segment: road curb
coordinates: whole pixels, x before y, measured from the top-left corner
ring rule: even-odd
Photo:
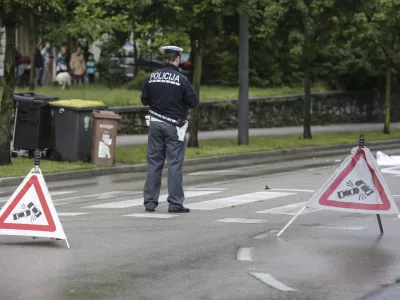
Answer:
[[[184,163],[185,169],[194,169],[199,171],[212,170],[221,168],[221,164],[230,164],[224,167],[232,167],[249,166],[253,165],[279,161],[290,161],[329,156],[346,154],[350,154],[351,149],[359,144],[358,142],[329,146],[308,147],[293,149],[287,149],[247,153],[212,157],[206,158],[187,159]],[[51,182],[73,180],[99,176],[129,173],[146,172],[146,164],[136,164],[134,165],[126,165],[86,170],[81,170],[49,174],[44,174],[45,182]],[[400,149],[400,139],[392,140],[368,142],[366,145],[371,151]],[[17,186],[24,180],[25,176],[18,177],[0,178],[0,187]]]

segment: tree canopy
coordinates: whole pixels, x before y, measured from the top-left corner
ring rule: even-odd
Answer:
[[[190,52],[193,68],[190,76],[195,90],[199,93],[201,84],[238,86],[239,13],[244,11],[249,17],[249,35],[250,55],[249,83],[255,87],[267,87],[304,84],[304,138],[312,138],[310,127],[312,123],[310,104],[313,84],[323,82],[329,89],[354,90],[386,90],[386,111],[385,132],[389,134],[391,91],[398,88],[400,64],[399,44],[400,30],[400,0],[197,0],[63,0],[0,0],[1,23],[7,28],[7,33],[12,35],[22,18],[30,18],[33,28],[38,32],[30,36],[32,47],[41,39],[59,46],[67,41],[74,47],[79,39],[85,38],[91,44],[106,35],[118,43],[114,48],[121,48],[129,37],[133,36],[135,62],[139,55],[158,55],[158,47],[167,44],[175,44]],[[13,87],[11,58],[14,50],[12,44],[7,44],[4,81],[8,88]],[[198,147],[197,131],[198,113],[194,109],[191,113],[189,146]],[[9,91],[4,93],[0,108],[1,117],[10,111],[11,95]],[[5,122],[0,128],[0,137],[8,131]],[[4,155],[7,141],[3,139],[0,143]],[[6,161],[0,157],[0,163]]]

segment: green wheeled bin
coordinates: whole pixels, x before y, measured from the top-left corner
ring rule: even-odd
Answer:
[[[107,110],[108,108],[105,104],[99,101],[95,101],[71,99],[72,100],[62,100],[48,103],[53,108],[53,113],[55,132],[55,147],[51,156],[53,160],[73,162],[77,161],[88,162],[91,160],[91,146],[92,124],[92,114],[93,110]]]

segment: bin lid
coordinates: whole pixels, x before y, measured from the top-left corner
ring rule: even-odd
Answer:
[[[15,93],[14,96],[14,101],[17,102],[19,107],[30,108],[38,108],[42,107],[47,106],[50,101],[58,101],[59,99],[58,97],[54,97],[41,95],[33,93],[28,92],[26,93]]]
[[[94,110],[92,114],[93,118],[98,119],[112,119],[117,120],[121,119],[121,116],[112,111],[100,110],[102,111],[96,110]]]
[[[79,111],[85,111],[97,109],[105,109],[109,108],[102,102],[100,101],[91,100],[69,99],[64,99],[66,100],[62,100],[53,102],[49,102],[49,105],[55,107],[59,107],[66,108]]]

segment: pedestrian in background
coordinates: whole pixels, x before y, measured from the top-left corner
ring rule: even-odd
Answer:
[[[90,53],[88,57],[88,61],[86,63],[86,68],[89,80],[89,83],[94,83],[95,79],[96,67],[96,61],[95,61],[92,53]]]
[[[186,213],[191,211],[183,206],[185,197],[182,185],[183,177],[183,172],[182,170],[186,146],[186,131],[188,126],[187,117],[187,109],[196,107],[198,103],[198,98],[188,80],[184,75],[180,73],[178,68],[183,49],[175,46],[168,46],[159,48],[164,57],[165,64],[161,69],[150,74],[146,79],[142,89],[141,100],[143,105],[150,106],[149,113],[149,127],[147,153],[147,174],[144,189],[144,202],[145,210],[149,212],[154,212],[157,207],[160,193],[162,171],[166,158],[168,162],[168,199],[169,207],[168,211],[171,213]]]
[[[68,59],[66,51],[66,49],[63,45],[60,49],[60,53],[58,55],[56,63],[56,75],[58,75],[60,73],[68,72],[68,63],[67,59]]]
[[[70,68],[72,76],[72,81],[79,85],[80,81],[83,85],[84,83],[84,75],[86,71],[86,66],[84,58],[84,56],[81,51],[81,47],[77,47],[76,52],[73,53],[71,57],[70,64]]]
[[[63,50],[64,48],[65,59],[67,66],[67,72],[71,73],[70,72],[70,63],[71,55],[69,49],[68,43],[64,43],[62,46]]]
[[[50,44],[48,41],[45,45],[45,47],[41,50],[41,54],[43,58],[43,67],[42,78],[41,82],[43,86],[48,86],[49,81],[50,61]]]
[[[40,86],[42,86],[41,81],[42,71],[44,66],[44,62],[43,57],[41,53],[42,47],[42,43],[38,43],[38,44],[35,50],[34,57],[34,64],[35,68],[34,75],[34,81],[35,79],[34,85],[35,87]]]

